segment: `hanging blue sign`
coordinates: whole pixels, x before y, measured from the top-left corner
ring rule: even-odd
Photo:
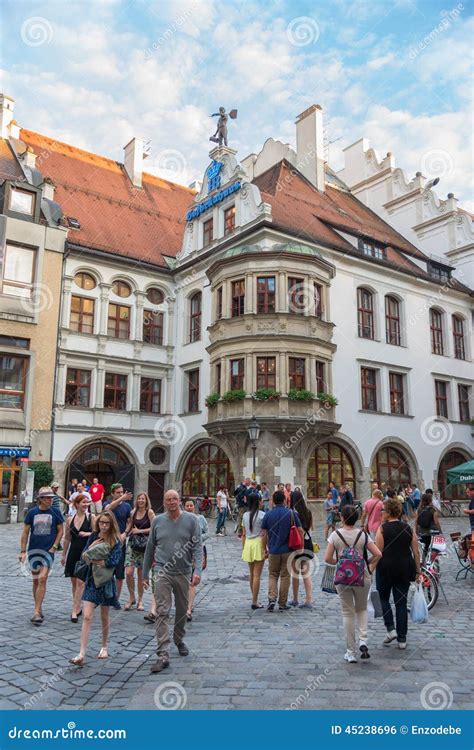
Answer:
[[[220,173],[224,165],[223,163],[213,160],[207,171],[208,185],[208,193],[212,192],[213,190],[220,189],[221,185],[221,177]]]
[[[241,182],[239,180],[223,190],[208,198],[186,214],[186,220],[189,221],[199,216],[214,205],[222,201],[227,197],[241,188]]]
[[[0,456],[17,457],[28,457],[31,449],[29,448],[14,448],[2,447],[0,450]]]

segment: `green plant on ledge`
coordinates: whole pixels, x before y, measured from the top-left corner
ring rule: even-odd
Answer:
[[[205,400],[205,403],[207,407],[211,407],[216,406],[221,396],[217,393],[212,393],[207,396]]]
[[[230,403],[238,401],[241,401],[245,399],[246,394],[245,390],[241,389],[234,390],[229,390],[221,397],[224,402]]]
[[[332,406],[337,406],[338,404],[338,399],[331,394],[323,392],[321,392],[316,395],[317,400],[318,400],[323,404],[329,405]]]
[[[275,401],[279,400],[280,396],[280,392],[272,388],[259,388],[253,393],[252,398],[257,401],[267,401],[265,400]]]
[[[288,392],[288,399],[294,401],[301,401],[308,402],[312,401],[315,397],[314,393],[308,390],[302,389],[291,388]]]

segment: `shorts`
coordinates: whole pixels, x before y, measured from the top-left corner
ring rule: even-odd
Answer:
[[[141,550],[136,550],[131,547],[128,542],[126,549],[125,560],[125,567],[129,567],[142,568],[145,551],[145,549]]]
[[[242,560],[248,563],[259,562],[265,559],[262,543],[262,537],[260,536],[255,538],[246,538],[242,553]]]
[[[335,517],[334,511],[328,511],[326,514],[326,524],[329,525],[335,524],[334,523],[334,515]]]
[[[122,551],[120,560],[115,569],[115,578],[118,580],[125,580],[125,563],[126,547],[125,543],[122,547]]]
[[[45,567],[52,568],[54,561],[54,555],[48,551],[35,549],[37,550],[28,550],[27,557],[30,569],[32,573],[38,572],[40,568]]]
[[[90,504],[89,509],[92,514],[97,515],[101,513],[103,509],[103,505],[102,501],[92,501]]]

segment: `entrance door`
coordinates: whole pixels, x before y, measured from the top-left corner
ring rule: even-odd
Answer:
[[[155,513],[159,513],[163,512],[163,502],[164,492],[165,476],[166,476],[165,472],[160,472],[150,471],[148,475],[148,494],[150,498],[152,507]]]

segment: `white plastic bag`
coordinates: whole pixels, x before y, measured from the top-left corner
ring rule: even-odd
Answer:
[[[410,614],[412,622],[417,623],[423,623],[428,621],[428,607],[423,592],[422,583],[420,582],[416,585],[416,590],[413,599]]]
[[[382,607],[379,594],[374,583],[372,581],[368,596],[368,603],[367,608],[369,621],[372,621],[383,616]]]
[[[374,607],[372,603],[370,592],[369,593],[367,604],[368,621],[372,623],[375,619],[375,612]]]

